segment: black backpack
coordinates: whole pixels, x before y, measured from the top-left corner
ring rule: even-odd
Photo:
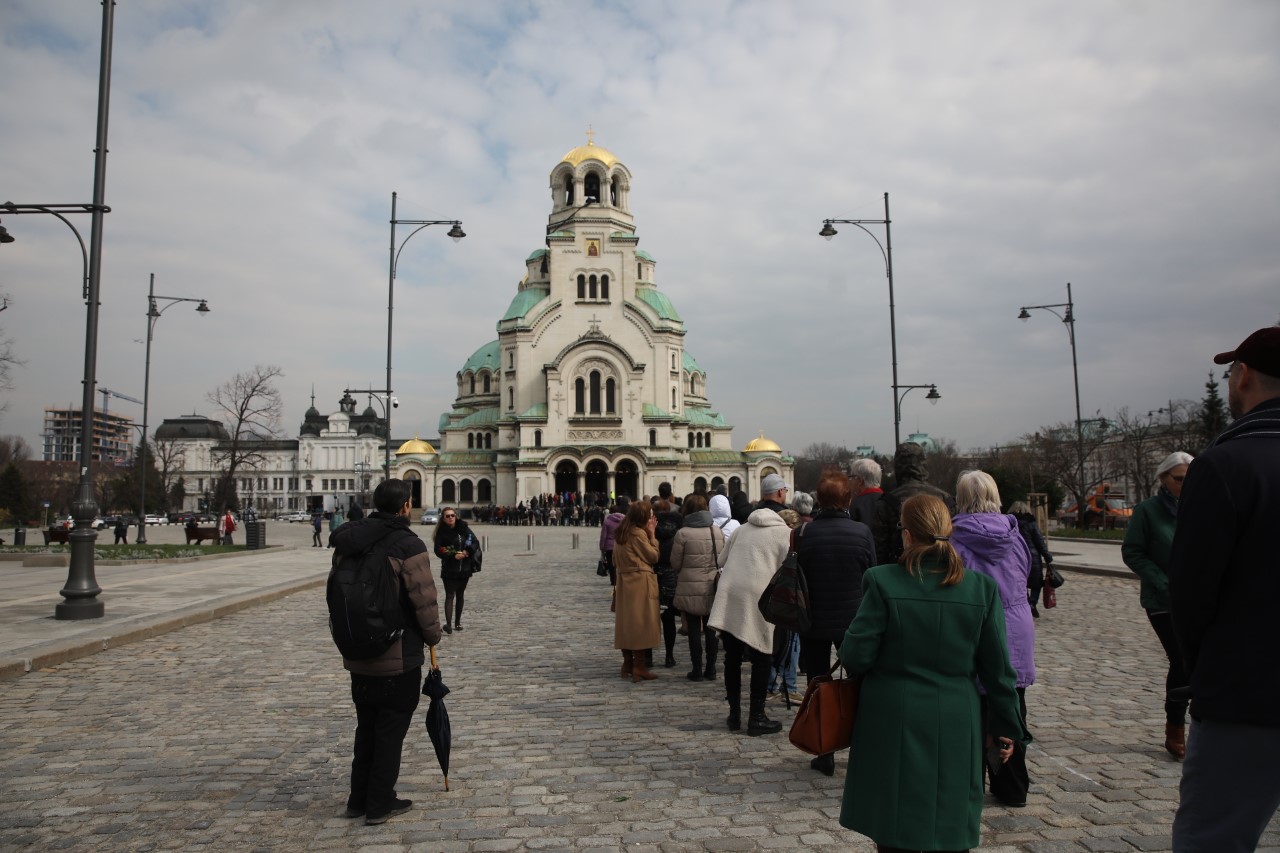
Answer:
[[[414,534],[405,530],[393,530],[363,553],[341,556],[330,571],[327,586],[327,600],[331,634],[343,657],[349,660],[364,660],[379,657],[403,634],[406,624],[400,584],[388,559],[388,551],[398,541]]]
[[[804,525],[796,532],[795,543],[763,592],[758,601],[758,608],[765,620],[780,628],[802,634],[808,633],[812,626],[809,589],[798,556]]]

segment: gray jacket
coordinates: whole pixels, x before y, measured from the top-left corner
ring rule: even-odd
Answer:
[[[713,526],[710,511],[693,512],[685,517],[682,528],[675,534],[671,551],[671,565],[678,573],[674,606],[679,610],[693,615],[706,616],[710,613],[718,574],[717,555],[725,550],[725,538],[720,528]]]

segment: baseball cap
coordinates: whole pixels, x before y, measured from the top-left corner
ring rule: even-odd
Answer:
[[[1270,376],[1280,377],[1280,326],[1272,326],[1257,330],[1246,338],[1235,350],[1219,354],[1214,357],[1215,364],[1227,364],[1237,361],[1243,362],[1253,369]]]

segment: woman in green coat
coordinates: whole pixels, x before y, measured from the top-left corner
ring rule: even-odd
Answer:
[[[1179,761],[1185,756],[1185,728],[1188,699],[1178,695],[1180,687],[1184,693],[1190,682],[1174,635],[1169,599],[1167,568],[1176,525],[1176,513],[1183,482],[1192,457],[1184,452],[1174,452],[1163,460],[1156,472],[1160,487],[1158,493],[1135,507],[1127,529],[1122,549],[1122,557],[1127,566],[1140,577],[1140,602],[1166,654],[1169,664],[1165,682],[1165,750]]]
[[[1014,671],[1008,657],[1002,604],[995,581],[979,573],[966,571],[950,543],[951,517],[944,503],[933,495],[918,495],[903,503],[900,524],[904,549],[900,563],[876,566],[864,574],[862,603],[839,648],[839,659],[850,672],[864,675],[840,818],[841,825],[871,837],[881,851],[957,851],[977,847],[984,794],[982,781],[983,731],[976,677],[986,686],[999,761],[1007,761],[1015,743],[1028,740],[1019,713]]]

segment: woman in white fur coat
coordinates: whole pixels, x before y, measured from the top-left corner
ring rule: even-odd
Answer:
[[[753,736],[775,733],[781,729],[781,724],[766,717],[764,710],[772,656],[774,626],[763,618],[758,608],[759,598],[788,553],[791,530],[785,521],[772,509],[756,509],[732,536],[719,556],[722,570],[708,622],[710,627],[720,632],[724,653],[724,680],[729,710],[727,725],[730,731],[740,730],[741,668],[744,657],[749,658],[751,665],[749,701],[748,735]]]

